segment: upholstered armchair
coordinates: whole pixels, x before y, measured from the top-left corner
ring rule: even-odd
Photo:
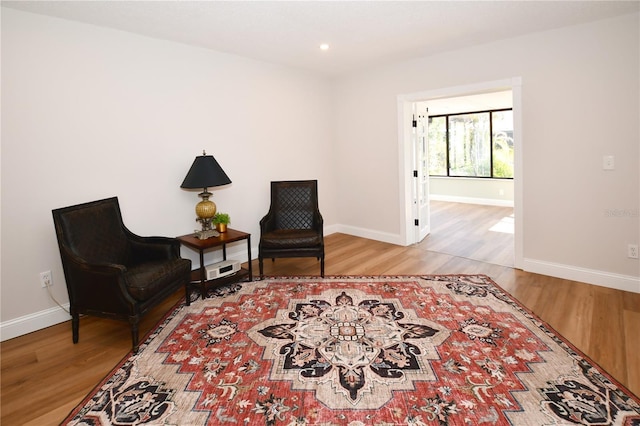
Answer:
[[[52,211],[55,228],[69,297],[73,342],[78,343],[80,315],[92,315],[129,321],[131,329],[133,351],[138,351],[138,325],[143,315],[187,283],[190,279],[191,261],[180,257],[180,244],[176,239],[164,237],[142,237],[134,234],[124,226],[117,197],[106,199],[58,209]]]
[[[324,262],[325,256],[323,236],[323,219],[318,207],[317,180],[308,180],[306,181],[279,181],[271,182],[271,202],[269,212],[260,220],[259,265],[260,275],[263,279],[263,259],[303,257],[316,257],[320,262],[320,274],[324,278]]]

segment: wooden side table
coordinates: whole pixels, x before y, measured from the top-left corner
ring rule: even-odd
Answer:
[[[220,233],[220,237],[213,237],[202,240],[197,238],[195,234],[190,234],[177,237],[181,244],[189,248],[199,252],[200,268],[193,270],[191,276],[191,282],[186,284],[186,306],[190,305],[190,287],[195,286],[199,287],[203,299],[206,298],[208,288],[215,284],[216,286],[243,281],[252,281],[252,273],[251,250],[250,234],[229,228],[228,227],[226,232]],[[242,240],[247,240],[248,265],[248,269],[242,268],[232,275],[210,280],[206,280],[206,272],[204,262],[204,252],[210,249],[222,247],[223,261],[227,259],[226,248],[226,244]]]

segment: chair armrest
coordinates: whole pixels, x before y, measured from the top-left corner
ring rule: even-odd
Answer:
[[[124,274],[127,270],[126,266],[118,264],[106,263],[91,263],[77,256],[65,246],[60,246],[67,287],[71,304],[76,304],[98,310],[102,309],[106,311],[129,312],[137,303],[128,292],[124,278]],[[89,285],[82,285],[78,283],[92,283]]]
[[[149,237],[143,237],[128,232],[133,264],[137,264],[152,261],[171,259],[180,257],[180,242],[175,238],[157,236]]]
[[[269,213],[263,217],[259,222],[261,231],[262,233],[270,231],[274,229],[275,229],[275,215],[272,215]]]
[[[61,245],[59,246],[61,253],[63,262],[65,267],[70,267],[107,275],[116,275],[124,273],[127,269],[125,265],[103,262],[90,262],[82,258],[77,255],[65,245]]]

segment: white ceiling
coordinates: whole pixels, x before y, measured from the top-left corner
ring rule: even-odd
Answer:
[[[492,41],[611,17],[639,11],[640,1],[326,1],[40,1],[2,1],[2,6],[121,30],[192,45],[331,75],[338,75],[359,69],[405,60]],[[319,50],[320,43],[330,43],[329,51]]]

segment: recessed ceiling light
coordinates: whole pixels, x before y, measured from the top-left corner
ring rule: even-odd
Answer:
[[[328,50],[329,49],[329,45],[325,43],[321,43],[323,44],[320,44],[320,49],[324,51]]]

